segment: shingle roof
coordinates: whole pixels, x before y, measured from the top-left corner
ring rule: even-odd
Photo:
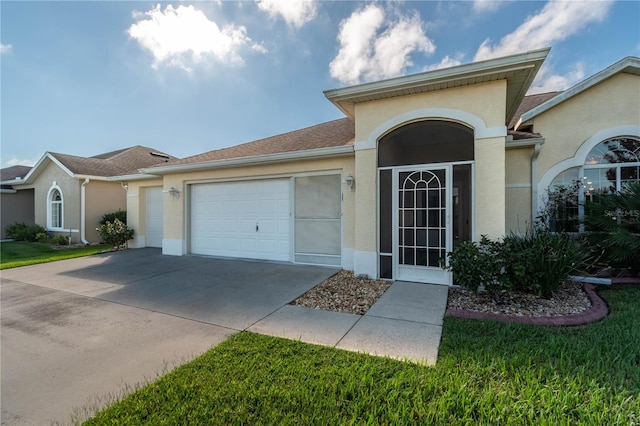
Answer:
[[[138,173],[138,169],[166,163],[177,158],[172,156],[144,146],[136,146],[124,149],[101,154],[89,158],[65,154],[57,153],[49,153],[74,174],[100,176],[115,176]]]
[[[27,173],[33,168],[29,166],[16,165],[16,166],[7,167],[7,168],[0,169],[0,181],[7,181],[25,177]]]
[[[538,133],[519,131],[509,130],[508,129],[507,134],[511,136],[512,136],[513,141],[514,140],[535,139],[543,137]]]
[[[508,129],[513,129],[522,115],[526,112],[549,100],[563,92],[557,91],[555,92],[551,92],[531,95],[525,96],[508,126]]]
[[[343,118],[294,131],[226,148],[211,151],[178,160],[172,161],[168,164],[186,164],[257,156],[289,152],[353,145],[355,136],[355,125],[349,118]]]

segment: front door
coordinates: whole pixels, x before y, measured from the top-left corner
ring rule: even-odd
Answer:
[[[421,168],[398,168],[394,170],[393,182],[394,192],[394,221],[396,228],[394,239],[394,266],[396,270],[394,275],[398,280],[424,282],[439,284],[451,284],[451,274],[440,266],[451,246],[452,235],[451,230],[451,165]]]

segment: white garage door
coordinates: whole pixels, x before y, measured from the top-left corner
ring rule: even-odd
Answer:
[[[148,247],[162,247],[163,231],[163,195],[161,186],[156,188],[146,188],[146,228],[145,245]]]
[[[291,261],[290,186],[287,179],[191,185],[191,229],[190,248],[192,253],[198,254],[270,260]]]

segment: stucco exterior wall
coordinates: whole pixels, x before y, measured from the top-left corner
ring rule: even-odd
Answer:
[[[482,119],[487,127],[495,127],[504,126],[506,106],[506,80],[450,89],[369,102],[356,105],[356,119],[355,123],[356,141],[367,141],[371,133],[382,124],[409,111],[429,108],[438,109],[452,109],[466,112]]]
[[[506,232],[524,233],[532,225],[531,212],[531,194],[530,187],[526,188],[518,187],[507,187],[506,190],[505,202],[507,207],[506,212],[506,225],[505,223]]]
[[[140,248],[145,247],[146,225],[146,189],[150,187],[162,187],[163,183],[162,178],[154,179],[140,181],[132,181],[127,184],[126,199],[127,219],[127,223],[129,227],[133,228],[135,232],[133,240],[128,243],[131,248]]]
[[[524,147],[522,148],[507,149],[505,153],[506,169],[505,167],[506,196],[505,227],[506,231],[523,232],[527,226],[532,225],[531,202],[531,163],[533,152],[533,147]]]
[[[99,221],[105,213],[115,212],[120,209],[126,209],[126,194],[119,182],[108,182],[92,180],[85,187],[85,227],[85,239],[89,242],[93,243],[101,240],[100,236],[96,229],[99,225]]]
[[[6,226],[10,225],[17,222],[32,225],[35,223],[34,207],[34,193],[33,189],[27,189],[18,191],[14,193],[0,193],[0,220],[1,238],[6,238],[5,230]]]
[[[640,76],[620,73],[581,93],[547,111],[534,119],[534,131],[542,134],[546,141],[542,148],[538,162],[538,180],[542,177],[552,166],[575,155],[581,144],[594,134],[604,129],[625,125],[640,125],[640,102],[638,102],[638,93],[640,93]]]
[[[48,160],[48,164],[44,167],[33,183],[34,192],[35,222],[47,228],[47,213],[48,197],[49,191],[54,182],[60,187],[62,193],[64,218],[63,224],[64,232],[49,232],[54,235],[60,233],[67,235],[70,233],[72,242],[76,243],[80,243],[80,182],[76,179],[70,176],[56,165]]]
[[[475,217],[474,240],[479,240],[483,234],[494,239],[502,237],[505,232],[506,201],[505,194],[505,137],[501,138],[493,138],[476,141],[475,148],[475,178],[474,182],[475,198]]]

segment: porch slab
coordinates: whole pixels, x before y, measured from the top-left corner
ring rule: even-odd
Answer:
[[[396,281],[371,308],[365,315],[368,317],[378,317],[416,322],[432,325],[442,326],[444,313],[446,307],[449,287],[441,285]]]

